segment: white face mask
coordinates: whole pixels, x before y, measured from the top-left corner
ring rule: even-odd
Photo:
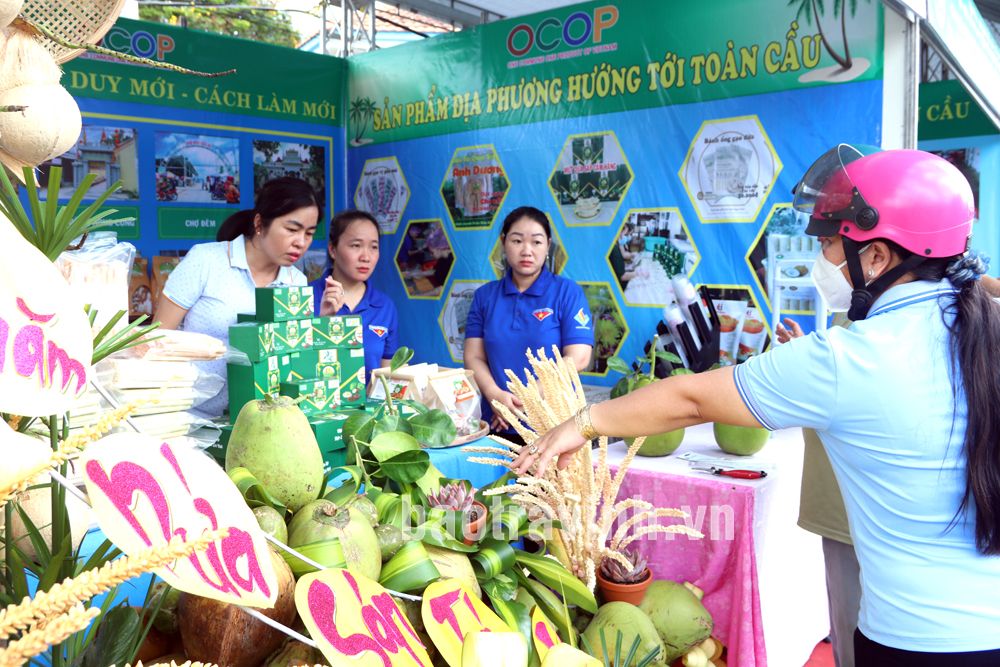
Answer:
[[[846,264],[846,260],[836,265],[827,259],[821,249],[813,265],[811,277],[817,289],[826,302],[829,310],[833,312],[845,312],[850,310],[853,288],[848,280],[843,274],[841,270]],[[870,245],[864,247],[858,252],[859,256],[867,250]]]

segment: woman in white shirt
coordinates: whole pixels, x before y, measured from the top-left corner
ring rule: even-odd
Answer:
[[[255,313],[255,291],[256,287],[307,285],[306,277],[293,265],[310,246],[322,212],[321,198],[304,180],[284,176],[266,183],[257,195],[253,209],[241,211],[229,217],[220,228],[219,241],[194,246],[170,275],[158,303],[155,316],[163,328],[184,330],[207,334],[228,342],[228,327],[236,323],[237,313]],[[225,385],[218,394],[197,408],[210,416],[220,416],[228,403]],[[204,370],[226,377],[225,359],[204,363]]]

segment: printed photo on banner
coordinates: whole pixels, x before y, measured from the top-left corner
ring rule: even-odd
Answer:
[[[229,204],[241,203],[239,164],[239,139],[232,137],[157,132],[155,136],[156,200],[162,202],[172,201]]]
[[[590,366],[583,372],[604,375],[608,371],[607,360],[617,354],[627,334],[627,327],[624,317],[612,291],[610,284],[605,282],[579,282],[585,293],[590,309],[590,314],[594,332],[594,347]]]
[[[561,149],[548,184],[567,225],[608,225],[613,220],[621,201],[631,184],[633,175],[614,132],[605,132],[569,136]]]
[[[265,182],[280,177],[294,177],[306,181],[321,197],[325,197],[326,189],[326,151],[324,146],[309,144],[256,139],[252,141],[253,151],[254,177],[254,193],[258,192]]]
[[[47,198],[52,167],[60,167],[59,199],[69,199],[89,173],[96,177],[85,195],[84,199],[95,199],[106,191],[110,186],[119,181],[121,187],[108,198],[114,200],[135,200],[139,198],[138,153],[135,128],[84,124],[76,145],[64,154],[39,165],[38,177],[41,198]]]
[[[819,237],[804,234],[808,218],[805,214],[795,212],[790,203],[775,204],[768,216],[756,241],[747,255],[747,262],[770,309],[777,310],[782,314],[811,314],[815,312],[816,291],[811,276],[813,263],[820,249]]]
[[[608,254],[608,261],[622,291],[626,305],[661,307],[673,299],[672,278],[679,275],[691,277],[700,258],[698,251],[690,238],[686,225],[677,208],[658,208],[652,209],[630,210],[625,217],[620,230]]]
[[[505,170],[495,149],[492,145],[457,148],[450,162],[441,187],[441,194],[448,209],[453,225],[458,229],[483,229],[491,227],[509,188],[509,183]]]
[[[763,313],[759,307],[748,285],[709,285],[709,294],[713,301],[720,320],[720,342],[719,363],[725,366],[740,363],[753,356],[764,352],[769,346],[771,339],[770,331]]]
[[[454,256],[451,244],[440,219],[415,220],[408,223],[396,256],[396,264],[403,281],[408,295],[412,298],[439,298],[454,263]]]
[[[457,363],[462,363],[464,359],[464,350],[465,328],[468,315],[476,289],[487,282],[483,280],[454,280],[445,301],[439,321],[451,358]]]
[[[754,222],[781,169],[781,164],[764,129],[755,115],[704,122],[692,142],[679,175],[702,222]]]
[[[396,158],[391,156],[366,160],[354,194],[354,203],[356,208],[369,212],[375,217],[383,234],[394,234],[404,213],[410,194],[409,188],[404,175]]]

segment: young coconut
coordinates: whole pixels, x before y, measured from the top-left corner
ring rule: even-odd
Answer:
[[[21,11],[25,0],[0,0],[0,27],[5,27],[11,24]]]
[[[0,31],[0,41],[2,45],[0,52],[0,90],[4,91],[28,84],[59,84],[62,72],[51,54],[37,37],[17,28],[10,27]],[[0,0],[1,6],[4,0]]]
[[[234,667],[256,667],[282,644],[285,638],[283,633],[246,614],[239,606],[182,592],[178,604],[177,617],[183,646],[188,660]],[[286,626],[295,620],[294,580],[288,567],[279,555],[271,548],[271,559],[278,577],[278,595],[273,608],[258,610],[264,615]]]
[[[376,533],[360,510],[353,507],[343,508],[328,500],[318,499],[302,507],[293,517],[288,526],[288,545],[305,556],[327,567],[345,567],[373,580],[378,580],[381,569],[381,555]],[[285,553],[285,557],[296,577],[316,569],[295,556]]]
[[[711,636],[713,622],[710,614],[695,593],[685,585],[668,580],[656,580],[649,586],[639,607],[650,618],[666,649],[666,659],[668,663],[685,654]],[[700,591],[697,587],[692,586],[695,590]]]
[[[21,179],[23,167],[32,168],[69,150],[78,140],[82,127],[82,120],[79,108],[70,94],[59,84],[26,84],[0,92],[0,106],[25,106],[24,111],[0,113],[0,162]]]
[[[316,438],[300,408],[289,398],[281,396],[275,399],[269,396],[264,400],[250,401],[242,407],[234,424],[226,454],[225,468],[227,472],[239,467],[247,468],[272,496],[294,512],[318,497],[323,478],[323,459]]]

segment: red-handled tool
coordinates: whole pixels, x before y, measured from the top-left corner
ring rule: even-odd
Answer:
[[[761,470],[729,469],[714,467],[693,467],[692,469],[716,475],[742,479],[760,479],[766,477],[767,473]]]

